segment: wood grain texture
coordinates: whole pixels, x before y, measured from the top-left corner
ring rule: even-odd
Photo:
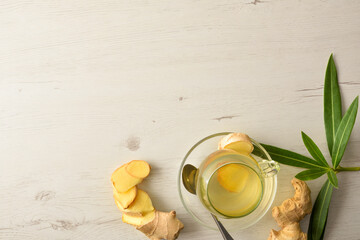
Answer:
[[[112,198],[112,191],[109,179],[112,171],[127,160],[143,159],[152,164],[152,173],[141,186],[149,192],[155,206],[164,210],[175,209],[186,226],[179,239],[221,239],[220,234],[202,227],[194,222],[182,206],[176,191],[176,176],[182,157],[194,142],[211,133],[223,131],[244,131],[257,140],[307,154],[301,141],[300,130],[306,132],[320,147],[323,152],[327,152],[322,115],[323,80],[328,57],[333,51],[337,65],[344,105],[348,107],[351,101],[360,91],[360,17],[360,2],[355,0],[344,1],[282,0],[255,1],[235,0],[134,1],[60,0],[31,1],[25,0],[1,0],[0,6],[0,239],[89,239],[145,239],[143,235],[130,226],[121,223],[120,217]],[[325,239],[359,239],[360,205],[358,199],[360,188],[360,173],[339,174],[339,189],[334,192]],[[278,229],[269,212],[257,225],[234,235],[236,239],[266,239],[271,228]],[[357,121],[343,162],[344,166],[360,166],[360,125]],[[279,190],[274,204],[279,204],[294,193],[289,180],[300,170],[283,166],[279,176]],[[309,183],[314,200],[324,180],[316,180]],[[302,224],[303,230],[307,228],[308,216]]]

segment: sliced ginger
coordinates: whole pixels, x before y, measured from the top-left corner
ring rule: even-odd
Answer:
[[[232,133],[228,135],[227,135],[220,140],[218,147],[219,150],[224,149],[230,149],[242,154],[247,155],[248,155],[253,151],[254,147],[249,136],[243,133]]]
[[[136,187],[143,179],[149,175],[151,168],[147,162],[139,160],[134,160],[126,164],[115,170],[111,177],[114,189],[114,196],[117,207],[123,212],[122,221],[135,226],[149,238],[153,240],[158,240],[163,239],[174,240],[178,237],[180,230],[184,227],[180,220],[176,219],[176,211],[166,212],[161,212],[154,209],[151,199],[146,192]],[[135,196],[132,200],[134,192],[135,192]]]
[[[127,164],[125,164],[114,171],[111,177],[111,180],[115,189],[119,192],[122,193],[128,191],[129,189],[142,182],[143,178],[134,177],[133,175],[130,175],[126,169]]]
[[[138,188],[136,196],[134,200],[127,208],[123,208],[119,201],[118,202],[116,198],[115,200],[116,204],[121,211],[128,214],[128,215],[135,216],[143,216],[145,213],[150,212],[154,210],[151,199],[150,198],[146,192]]]
[[[144,191],[140,189],[138,189],[137,194],[135,199],[125,211],[127,213],[131,215],[132,214],[138,215],[139,212],[141,214],[139,215],[144,215],[146,213],[154,210],[154,208],[152,204],[152,202],[148,194]]]
[[[243,166],[239,164],[227,164],[219,169],[217,172],[217,178],[220,185],[227,190],[231,192],[237,192],[237,193],[241,192],[244,188],[246,184],[247,180],[249,176],[249,173],[245,166]]]
[[[134,177],[139,178],[144,178],[148,176],[150,172],[150,166],[146,161],[138,160],[133,160],[126,165],[126,171],[131,175]]]
[[[113,192],[115,200],[120,204],[123,209],[129,208],[128,207],[134,200],[137,194],[137,188],[138,187],[134,186],[127,191],[123,193],[117,191],[114,186]]]
[[[148,212],[142,216],[137,216],[129,215],[128,213],[124,213],[122,216],[122,221],[129,224],[136,226],[141,226],[146,224],[154,220],[155,216],[155,210],[151,210],[153,211]]]
[[[116,206],[117,206],[119,210],[123,213],[126,213],[131,216],[136,216],[141,217],[143,214],[140,212],[131,212],[124,208],[123,209],[122,205],[119,203],[120,202],[115,199]]]

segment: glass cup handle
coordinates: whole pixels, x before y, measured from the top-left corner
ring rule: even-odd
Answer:
[[[278,173],[280,169],[280,167],[278,163],[274,161],[270,161],[264,160],[260,162],[259,161],[259,166],[262,172],[263,177],[272,177]]]

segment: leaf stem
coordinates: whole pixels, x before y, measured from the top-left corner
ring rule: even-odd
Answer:
[[[360,171],[360,167],[343,167],[339,166],[336,168],[336,172],[349,171]]]

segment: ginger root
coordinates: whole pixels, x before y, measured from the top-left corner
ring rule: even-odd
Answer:
[[[305,182],[294,178],[291,182],[295,190],[295,194],[294,197],[286,200],[279,206],[274,207],[271,214],[281,228],[281,230],[277,231],[272,229],[268,238],[268,240],[307,240],[307,234],[302,232],[299,223],[306,215],[311,213],[312,207],[311,199],[310,194],[310,190]]]
[[[151,168],[147,162],[139,160],[134,160],[118,168],[112,175],[111,179],[113,186],[115,202],[120,211],[123,212],[122,219],[123,222],[130,224],[134,226],[152,240],[157,240],[164,239],[173,240],[177,238],[181,230],[184,227],[180,220],[176,218],[176,211],[166,212],[161,212],[155,209],[152,204],[151,199],[145,191],[138,189],[136,185],[141,182],[144,178],[148,176]]]
[[[218,145],[218,149],[220,150],[225,149],[230,149],[242,154],[249,155],[253,151],[254,147],[249,136],[243,133],[232,133],[223,137],[220,141]]]
[[[176,218],[176,211],[166,212],[155,211],[155,218],[150,222],[144,225],[138,226],[137,229],[143,232],[146,236],[152,240],[158,240],[163,239],[174,240],[178,237],[179,233],[179,232],[184,226],[181,221]]]

